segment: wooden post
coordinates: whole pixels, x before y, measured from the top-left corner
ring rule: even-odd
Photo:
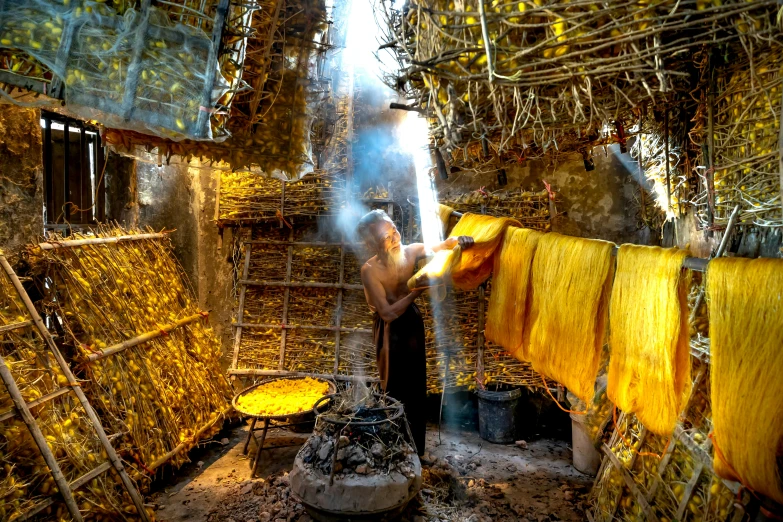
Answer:
[[[47,465],[70,514],[76,521],[84,521],[72,492],[45,438],[23,398],[19,389],[3,357],[0,354],[0,375],[15,406],[29,430]]]
[[[237,325],[235,330],[234,347],[231,369],[237,369],[239,351],[241,342],[242,332],[242,324],[244,321],[244,307],[247,285],[240,281],[240,292],[237,316]],[[247,280],[252,250],[252,244],[244,243],[245,247],[245,255],[244,259],[242,281]]]
[[[286,325],[287,321],[289,301],[290,297],[290,288],[287,284],[284,289],[283,305],[281,321],[281,325]],[[287,335],[287,332],[284,328],[281,333],[279,369],[284,371],[285,365],[285,355]],[[293,249],[293,245],[289,244],[287,251],[286,280],[286,283],[291,283]],[[293,229],[290,229],[289,236],[289,241],[293,242]]]
[[[140,519],[144,522],[150,522],[141,497],[138,491],[124,469],[123,465],[107,437],[99,419],[90,404],[66,361],[62,356],[53,339],[18,278],[4,256],[0,255],[0,265],[7,273],[45,342],[86,413],[111,463],[118,473],[125,488],[132,500],[138,512]]]
[[[779,159],[780,192],[781,213],[781,217],[783,217],[783,98],[781,101],[781,108],[779,124],[780,125],[778,149]]]
[[[344,282],[345,250],[345,244],[341,242],[340,252],[339,285],[337,296],[336,309],[335,354],[334,373],[337,374],[339,369],[340,361],[341,331],[342,307],[343,295],[344,291],[342,286]]]
[[[708,112],[708,121],[707,138],[708,152],[706,176],[706,185],[708,204],[708,226],[712,227],[715,215],[714,188],[714,165],[715,157],[714,134],[714,98],[715,94],[714,75],[714,65],[710,57],[708,95],[707,106]],[[712,230],[707,230],[707,237],[712,237]]]
[[[672,208],[671,191],[670,166],[669,149],[670,138],[669,137],[669,108],[666,106],[664,114],[664,131],[665,157],[666,179],[667,201],[667,212],[671,212]]]

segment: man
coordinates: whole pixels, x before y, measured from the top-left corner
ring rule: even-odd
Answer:
[[[414,301],[425,290],[417,289],[410,291],[407,286],[407,281],[414,273],[417,261],[427,255],[427,250],[422,243],[403,245],[397,227],[383,210],[372,210],[358,222],[357,230],[370,252],[376,254],[361,267],[361,277],[368,305],[375,314],[373,328],[381,384],[386,393],[403,404],[419,456],[424,454],[426,423],[426,383],[425,334],[422,316]],[[451,238],[431,248],[431,252],[453,248],[459,244],[463,249],[473,245],[473,238],[462,236],[458,238]]]

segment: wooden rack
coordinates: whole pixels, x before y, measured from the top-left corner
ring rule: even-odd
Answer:
[[[244,250],[241,279],[237,281],[239,289],[239,301],[235,326],[233,356],[228,376],[246,376],[300,375],[305,373],[286,370],[286,351],[288,340],[288,330],[306,330],[334,332],[334,355],[333,374],[327,374],[331,378],[345,378],[338,374],[340,363],[340,350],[343,333],[356,333],[370,335],[372,330],[364,328],[350,328],[342,326],[344,291],[349,290],[364,290],[362,285],[345,283],[345,263],[346,249],[357,245],[343,242],[330,242],[294,241],[292,228],[287,241],[275,240],[249,240],[243,242]],[[290,288],[325,288],[337,290],[336,297],[334,325],[308,325],[288,324],[290,293]],[[340,255],[338,281],[334,283],[302,281],[292,280],[293,253],[296,247],[330,247],[339,249]],[[247,368],[239,368],[239,361],[244,329],[275,329],[281,332],[279,363],[277,370],[266,370]],[[280,324],[262,323],[250,323],[243,321],[247,296],[247,289],[252,286],[283,288],[283,300]],[[249,272],[255,245],[274,245],[287,246],[285,281],[259,281],[249,279]],[[306,375],[317,375],[311,372]],[[374,380],[370,378],[362,380]]]
[[[73,519],[77,521],[84,520],[73,494],[77,489],[113,467],[119,475],[123,486],[129,495],[141,520],[148,522],[149,518],[146,511],[140,494],[126,472],[122,463],[107,437],[97,416],[68,365],[56,346],[52,337],[12,268],[4,256],[0,254],[0,264],[23,302],[31,319],[10,325],[19,328],[33,323],[67,380],[67,384],[55,391],[30,403],[25,402],[10,369],[0,355],[0,376],[14,403],[16,410],[28,428],[40,452],[50,471],[65,504]],[[92,426],[109,459],[70,483],[67,482],[33,414],[30,409],[67,393],[74,393],[87,415]],[[49,497],[33,505],[26,513],[15,520],[29,519],[54,503],[54,497]],[[11,412],[3,416],[3,420],[11,417],[15,413]]]

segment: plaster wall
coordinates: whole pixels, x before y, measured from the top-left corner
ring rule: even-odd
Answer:
[[[26,245],[42,235],[44,197],[42,155],[42,141],[39,110],[22,108],[10,105],[0,104],[0,184],[0,248],[14,265]]]

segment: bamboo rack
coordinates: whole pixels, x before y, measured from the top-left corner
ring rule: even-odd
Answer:
[[[151,471],[167,460],[177,467],[188,459],[181,454],[208,431],[216,431],[218,420],[224,418],[231,388],[219,369],[219,343],[205,323],[209,313],[197,310],[183,273],[171,255],[168,234],[136,233],[102,227],[97,231],[98,237],[80,237],[67,241],[50,241],[41,248],[42,265],[50,270],[57,315],[61,318],[67,345],[85,383],[85,391],[107,411],[106,424],[122,435],[118,442],[127,461],[137,463],[142,471]],[[122,411],[115,411],[113,404],[126,404]],[[167,318],[170,322],[164,323],[156,318]],[[137,333],[128,340],[128,331]],[[133,476],[144,476],[138,469]]]
[[[55,343],[18,278],[4,256],[0,255],[0,265],[13,286],[30,319],[23,323],[33,323],[45,347],[37,356],[48,361],[50,355],[63,379],[62,387],[37,400],[26,402],[17,384],[17,379],[7,364],[4,357],[0,356],[0,375],[13,402],[16,410],[3,415],[3,422],[19,414],[26,425],[50,471],[69,513],[75,520],[80,521],[85,518],[75,500],[73,492],[112,468],[120,477],[122,486],[129,496],[139,519],[146,522],[150,520],[141,497],[134,483],[130,479],[108,438],[99,419]],[[40,416],[44,413],[39,407],[69,393],[73,393],[87,417],[98,443],[109,459],[69,482],[66,478],[41,429],[39,422],[31,412],[31,408],[37,408]],[[30,518],[55,503],[51,496],[33,504],[23,513],[10,514],[9,520],[18,520]],[[48,404],[57,411],[58,405]]]

